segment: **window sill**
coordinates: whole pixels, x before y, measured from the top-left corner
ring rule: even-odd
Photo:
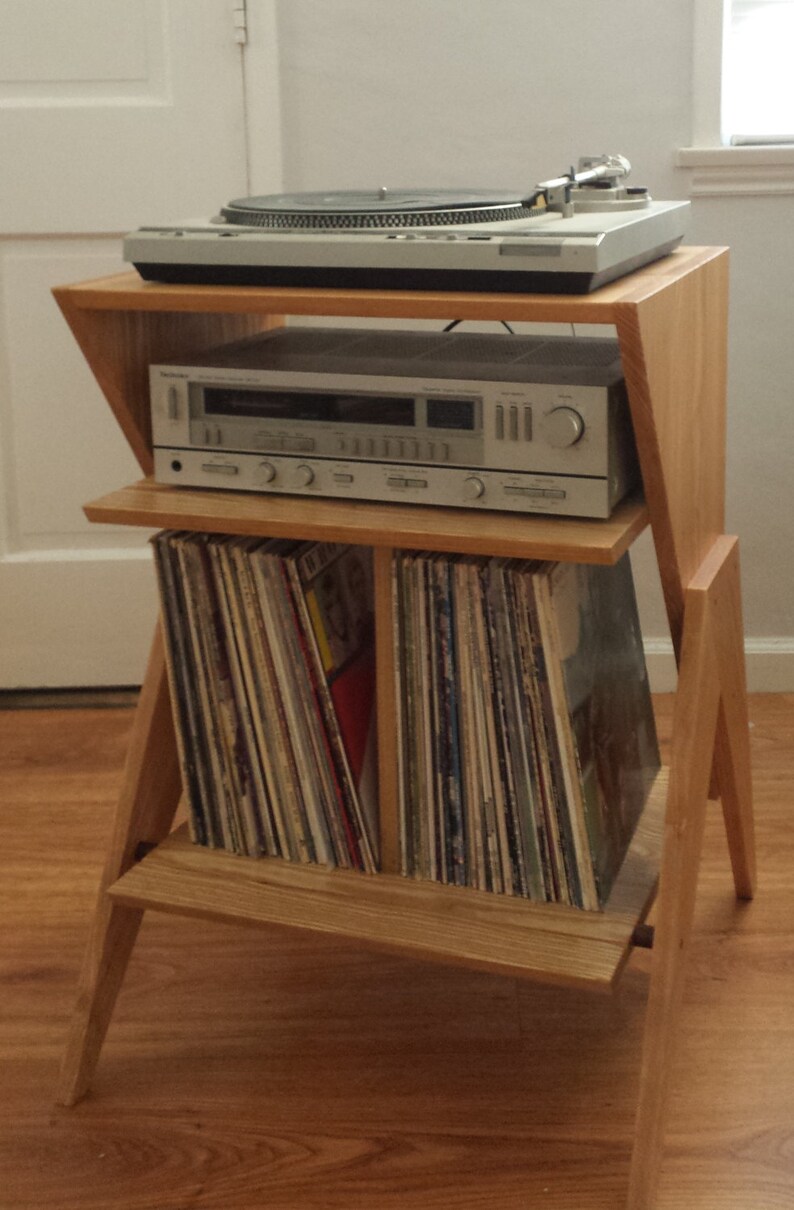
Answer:
[[[702,196],[753,195],[785,195],[794,193],[794,145],[774,145],[682,148],[676,153],[676,165],[690,171],[690,195],[694,197]]]

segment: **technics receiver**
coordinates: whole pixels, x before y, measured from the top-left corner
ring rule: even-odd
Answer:
[[[623,184],[631,165],[622,155],[583,158],[577,170],[537,185],[530,191],[394,189],[302,193],[245,198],[227,203],[215,219],[165,227],[143,227],[125,237],[124,256],[147,279],[181,283],[418,290],[586,293],[670,252],[683,238],[689,213],[689,202],[651,200],[647,189]]]
[[[279,329],[227,345],[186,361],[150,367],[155,476],[162,483],[317,496],[606,518],[637,479],[636,459],[617,342],[599,339],[494,334],[306,327]]]

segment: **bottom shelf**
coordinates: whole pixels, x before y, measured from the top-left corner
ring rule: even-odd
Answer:
[[[633,931],[648,911],[656,891],[667,789],[667,770],[658,775],[606,910],[597,913],[388,875],[373,876],[270,859],[244,858],[192,844],[183,826],[122,876],[107,892],[114,900],[128,905],[251,925],[295,927],[335,935],[416,958],[451,962],[543,981],[606,989],[613,987],[631,951]]]

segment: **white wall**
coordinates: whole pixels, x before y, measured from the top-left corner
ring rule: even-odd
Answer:
[[[675,151],[692,143],[692,3],[686,0],[412,0],[280,0],[277,9],[284,190],[430,185],[523,188],[562,170],[581,154],[619,152],[632,159],[634,182],[648,185],[656,198],[688,197],[688,174],[675,166]],[[728,528],[741,536],[750,688],[794,689],[794,491],[792,487],[794,386],[794,196],[695,199],[689,243],[728,244],[732,249]],[[645,631],[652,650],[668,635],[649,541],[642,539],[635,560]]]

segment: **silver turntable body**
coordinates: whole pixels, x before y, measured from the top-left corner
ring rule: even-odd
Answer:
[[[606,156],[580,160],[579,170],[540,184],[528,195],[487,191],[379,190],[368,193],[315,193],[256,197],[230,202],[216,219],[167,227],[143,227],[125,237],[124,256],[145,279],[187,283],[470,291],[586,293],[672,251],[684,237],[689,211],[689,202],[652,200],[645,189],[624,185],[630,166],[622,156]]]

